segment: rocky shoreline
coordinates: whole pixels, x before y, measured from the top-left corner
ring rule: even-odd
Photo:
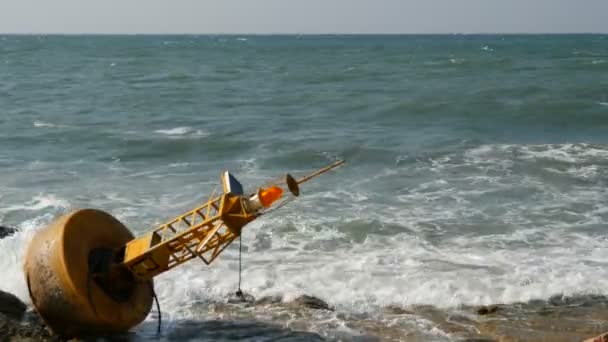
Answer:
[[[482,342],[541,341],[562,342],[583,341],[608,330],[608,298],[601,296],[557,297],[544,301],[477,307],[461,307],[449,310],[441,309],[431,306],[414,306],[405,308],[394,306],[385,307],[381,312],[373,315],[342,313],[318,298],[304,295],[290,301],[285,301],[279,297],[267,297],[256,299],[248,295],[240,297],[232,297],[221,303],[193,305],[190,312],[192,318],[169,322],[170,328],[165,328],[160,335],[151,334],[153,321],[147,321],[133,333],[112,337],[112,340],[181,340],[188,339],[213,340],[217,338],[228,340],[245,340],[258,336],[273,336],[272,340],[291,341],[425,341],[429,340]],[[0,341],[61,341],[58,337],[52,336],[38,317],[26,305],[13,295],[0,291]],[[331,325],[329,317],[339,319],[345,326],[324,329],[322,324]],[[425,325],[431,333],[425,333],[419,328]],[[196,317],[206,317],[198,321]],[[314,322],[325,322],[320,325]]]
[[[0,225],[0,239],[9,236],[13,234],[17,231],[15,228],[12,228]]]
[[[60,339],[54,336],[44,328],[44,326],[35,313],[28,311],[27,305],[12,294],[0,291],[0,341],[42,341],[49,342],[60,341]]]

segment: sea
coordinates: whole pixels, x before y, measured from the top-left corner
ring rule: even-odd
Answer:
[[[59,216],[80,208],[95,208],[111,213],[139,236],[173,217],[204,202],[218,186],[221,172],[229,169],[250,191],[288,173],[299,177],[343,158],[345,165],[303,184],[300,197],[244,227],[242,238],[242,290],[254,298],[271,298],[270,304],[229,304],[238,286],[239,250],[238,240],[209,266],[195,259],[154,279],[162,314],[162,334],[156,334],[157,309],[128,337],[137,340],[246,340],[457,341],[463,337],[431,317],[463,313],[463,308],[494,304],[523,305],[563,298],[604,298],[608,291],[608,35],[138,35],[120,36],[0,35],[0,225],[18,228],[17,234],[0,240],[0,288],[31,304],[22,269],[24,252],[32,236]],[[306,310],[292,304],[301,295],[318,297],[334,310]]]

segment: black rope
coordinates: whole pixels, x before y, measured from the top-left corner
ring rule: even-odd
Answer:
[[[154,289],[154,287],[151,283],[151,289],[154,300],[155,300],[158,314],[158,318],[157,333],[158,334],[160,335],[161,331],[162,317],[159,301]]]
[[[238,297],[242,298],[244,297],[243,293],[241,289],[242,269],[242,235],[239,235],[239,263],[238,282],[238,288],[235,294]]]

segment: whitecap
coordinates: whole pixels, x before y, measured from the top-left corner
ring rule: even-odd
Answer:
[[[197,138],[206,137],[210,135],[210,133],[204,130],[199,129],[195,129],[191,127],[183,126],[179,126],[181,127],[176,127],[168,129],[162,129],[154,131],[156,133],[161,134],[172,137],[193,137]]]
[[[70,207],[70,204],[67,200],[59,198],[52,194],[42,194],[35,196],[29,201],[23,204],[18,204],[1,208],[1,211],[5,212],[22,210],[31,211],[36,211],[49,208],[66,209]]]
[[[451,62],[449,63],[456,64],[462,64],[467,60],[463,59],[452,58],[452,59],[448,60]]]
[[[24,255],[29,242],[36,231],[50,223],[55,216],[47,213],[23,222],[16,227],[20,230],[13,235],[0,240],[0,269],[2,269],[3,279],[0,283],[0,289],[15,295],[26,303],[30,303],[30,300],[22,269]]]
[[[51,123],[40,121],[37,120],[33,122],[33,126],[38,128],[42,128],[46,127],[51,128],[59,127],[58,125]]]
[[[569,163],[575,163],[579,162],[592,161],[598,158],[608,158],[608,148],[604,146],[581,143],[580,144],[536,145],[528,145],[517,148],[518,152],[521,152],[520,159],[545,159],[559,161]]]
[[[188,133],[192,131],[192,128],[188,127],[177,127],[169,129],[164,129],[156,130],[155,133],[158,133],[168,135],[183,135]]]
[[[181,162],[179,163],[173,163],[169,164],[169,168],[180,168],[187,167],[191,164],[187,162]]]

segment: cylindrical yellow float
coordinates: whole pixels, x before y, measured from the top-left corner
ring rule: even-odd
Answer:
[[[121,273],[113,272],[112,282],[105,281],[96,276],[95,270],[108,268],[120,250],[133,236],[125,226],[109,214],[98,210],[83,209],[61,217],[34,236],[27,251],[24,268],[31,299],[40,315],[55,333],[64,337],[77,337],[118,332],[123,332],[143,321],[150,311],[153,298],[153,281],[135,281],[129,272]]]

